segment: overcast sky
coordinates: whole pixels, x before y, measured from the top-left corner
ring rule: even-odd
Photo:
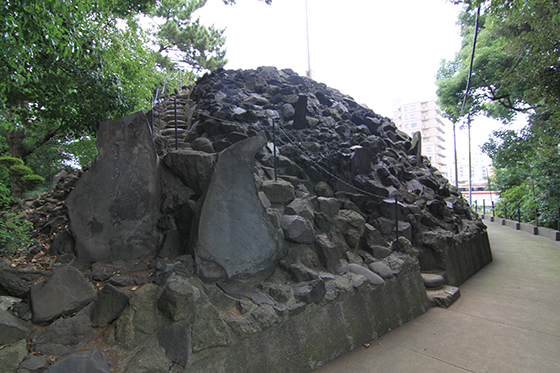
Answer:
[[[436,99],[435,76],[442,59],[453,59],[460,46],[461,40],[456,22],[460,7],[444,0],[307,0],[310,62],[314,79],[353,97],[358,102],[366,105],[376,113],[391,118],[394,100],[400,98],[405,102]],[[204,24],[226,29],[227,69],[252,69],[262,66],[273,66],[292,69],[302,76],[306,74],[308,63],[305,0],[273,0],[270,6],[258,0],[238,0],[235,6],[224,5],[222,0],[208,0],[207,4],[196,13]],[[473,121],[473,150],[485,141],[492,130],[501,127],[499,123],[484,118]],[[458,145],[464,149],[467,143],[465,131],[458,131]],[[448,137],[448,149],[452,149],[452,137]],[[452,131],[449,126],[446,130],[450,136]]]

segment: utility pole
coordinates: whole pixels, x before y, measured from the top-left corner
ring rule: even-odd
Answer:
[[[454,120],[453,125],[453,136],[454,156],[454,161],[455,181],[455,185],[458,189],[458,172],[457,153],[456,134],[456,123]]]
[[[307,47],[307,53],[308,65],[308,69],[305,75],[309,78],[311,78],[311,72],[310,53],[310,49],[309,34],[309,30],[308,11],[308,4],[307,0],[305,0],[306,16],[306,27]]]
[[[469,205],[472,205],[472,174],[471,153],[471,133],[470,118],[470,114],[468,114],[467,116],[467,120],[468,142],[468,158],[469,178],[468,176],[469,184]]]

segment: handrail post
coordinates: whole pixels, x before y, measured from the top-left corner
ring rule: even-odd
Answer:
[[[161,116],[160,101],[158,101],[158,121],[160,129],[161,129]]]
[[[276,137],[276,129],[275,122],[274,118],[272,118],[273,128],[273,143],[274,163],[274,173],[275,181],[277,181],[277,156]]]
[[[492,216],[495,217],[495,215],[494,202],[493,201],[491,202],[492,206]]]
[[[154,117],[154,100],[152,100],[151,105],[151,121],[150,126],[151,124],[151,131],[153,137],[154,129],[153,123]]]
[[[396,226],[395,224],[396,238],[396,251],[399,251],[399,233],[398,228],[399,230],[398,221],[398,202],[396,194],[395,197],[395,220]]]
[[[178,137],[177,118],[177,106],[176,95],[174,98],[174,110],[175,128],[175,140],[176,150],[178,150]]]
[[[518,223],[521,223],[520,210],[520,203],[517,203],[517,211],[518,219]]]
[[[482,205],[483,211],[483,215],[485,215],[485,199],[483,199],[483,207]]]
[[[535,206],[535,224],[537,228],[539,226],[538,219],[538,210]]]

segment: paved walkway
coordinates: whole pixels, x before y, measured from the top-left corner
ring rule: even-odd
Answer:
[[[468,372],[485,373],[489,372],[510,373],[560,373],[560,244],[544,237],[535,236],[493,223],[487,222],[494,261],[460,286],[461,298],[448,309],[433,308],[423,315],[373,342],[369,348],[361,347],[315,371],[315,373],[355,373],[400,372],[461,373]]]

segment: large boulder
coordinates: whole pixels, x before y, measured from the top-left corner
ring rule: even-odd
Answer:
[[[15,372],[18,367],[28,353],[27,342],[24,338],[16,343],[3,347],[0,351],[0,372],[5,373],[10,373]]]
[[[51,324],[45,332],[41,334],[34,344],[34,350],[45,355],[52,356],[59,358],[67,356],[77,351],[82,348],[95,336],[95,332],[91,326],[89,313],[84,309],[74,316],[67,318],[60,318]]]
[[[129,302],[130,295],[125,291],[115,287],[110,284],[106,284],[98,294],[97,298],[93,304],[90,317],[93,324],[103,327],[104,326],[118,318]]]
[[[156,298],[159,288],[156,284],[150,283],[139,288],[131,298],[128,305],[114,324],[115,328],[114,332],[114,336],[119,345],[127,349],[132,349],[141,345],[157,330],[158,324],[158,319],[156,311]]]
[[[215,166],[217,155],[195,150],[182,150],[169,153],[163,158],[164,164],[176,175],[180,178],[182,182],[200,196],[205,191],[209,184]]]
[[[65,359],[57,362],[46,369],[43,373],[66,373],[70,372],[91,373],[110,373],[113,365],[112,361],[102,350],[96,349],[91,349],[71,355]]]
[[[89,171],[85,172],[66,201],[69,211],[77,258],[82,262],[109,262],[120,259],[129,259],[148,256],[156,252],[158,240],[156,225],[158,219],[159,191],[157,157],[146,117],[141,111],[122,118],[101,123],[97,136],[97,146],[99,153]]]
[[[30,298],[33,317],[33,322],[38,324],[49,322],[59,317],[63,314],[69,315],[81,309],[95,299],[96,293],[92,286],[77,269],[69,265],[63,265],[56,269],[52,276],[46,280],[31,287],[30,292]]]
[[[269,270],[284,252],[280,243],[278,230],[272,225],[259,199],[254,177],[253,167],[255,152],[267,142],[266,135],[262,132],[257,136],[238,142],[223,151],[220,155],[209,185],[200,216],[197,241],[195,248],[198,274],[201,278],[211,281],[253,276],[259,273]]]
[[[8,311],[4,311],[0,310],[0,345],[8,345],[14,343],[22,339],[26,339],[30,334],[33,329],[33,327],[24,322],[18,318]]]

